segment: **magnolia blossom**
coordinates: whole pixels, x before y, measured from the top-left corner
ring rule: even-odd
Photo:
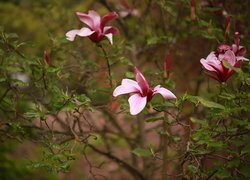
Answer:
[[[151,89],[147,81],[141,72],[135,67],[134,69],[136,74],[136,81],[129,79],[123,79],[121,85],[117,87],[116,88],[113,93],[113,96],[116,97],[120,95],[132,93],[134,93],[128,100],[130,107],[130,111],[131,115],[135,115],[141,112],[149,101],[150,101],[155,94],[160,94],[166,99],[175,99],[176,97],[171,91],[158,85],[153,89]]]
[[[207,75],[216,80],[220,82],[226,82],[229,77],[233,74],[234,74],[234,70],[226,68],[223,63],[223,61],[225,61],[235,68],[239,68],[241,65],[243,60],[248,60],[248,59],[244,57],[246,53],[246,48],[242,46],[240,46],[240,37],[238,32],[236,32],[234,38],[234,44],[230,45],[225,44],[221,44],[215,52],[211,52],[206,59],[201,59],[200,61],[204,68],[214,73],[206,73]]]
[[[237,32],[235,32],[234,40],[234,44],[230,45],[232,46],[225,44],[221,44],[218,48],[216,54],[222,59],[226,51],[231,50],[233,51],[236,57],[237,61],[242,60],[249,60],[244,57],[246,53],[246,48],[242,46],[240,46],[240,34]]]
[[[200,61],[204,68],[214,73],[206,73],[208,76],[220,82],[226,82],[226,81],[234,72],[234,70],[226,68],[223,63],[223,61],[225,61],[235,68],[239,68],[241,66],[242,60],[237,60],[237,59],[234,52],[232,50],[228,50],[222,55],[218,55],[214,52],[211,52],[206,59],[203,59],[203,57]]]
[[[113,37],[112,39],[113,34],[119,34],[119,30],[111,26],[105,26],[107,22],[116,19],[118,16],[116,12],[110,12],[105,15],[101,18],[99,14],[93,10],[90,10],[87,14],[79,12],[76,13],[80,21],[87,25],[89,27],[84,27],[80,29],[74,29],[66,33],[66,36],[69,41],[73,41],[75,39],[76,35],[83,37],[88,37],[94,42],[99,42],[105,37],[109,40],[110,44],[113,44]]]
[[[139,10],[134,9],[131,5],[130,6],[126,0],[120,0],[120,3],[121,7],[120,5],[121,12],[120,10],[119,15],[123,18],[124,18],[130,15],[133,16],[138,16],[140,15],[138,11]]]

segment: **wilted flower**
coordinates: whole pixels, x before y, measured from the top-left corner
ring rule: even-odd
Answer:
[[[141,72],[135,67],[134,70],[136,74],[136,81],[129,79],[123,79],[121,85],[117,87],[116,88],[113,93],[113,96],[116,97],[120,95],[132,93],[134,93],[129,99],[128,101],[130,106],[130,111],[131,115],[135,115],[141,112],[149,101],[150,101],[155,94],[160,94],[166,99],[175,99],[176,97],[171,91],[158,85],[153,89],[151,89],[147,81]]]
[[[105,26],[107,22],[116,19],[118,16],[116,12],[110,12],[105,15],[101,18],[99,14],[93,10],[90,10],[87,14],[79,12],[76,13],[80,21],[87,25],[89,27],[84,27],[80,29],[75,29],[67,32],[66,34],[67,38],[70,42],[74,40],[76,35],[83,37],[88,37],[94,42],[99,42],[105,37],[109,40],[110,44],[113,44],[113,34],[119,34],[119,30],[111,26]]]
[[[133,16],[138,16],[140,15],[138,11],[139,10],[134,9],[131,5],[128,4],[127,0],[120,0],[121,7],[120,5],[121,12],[120,10],[119,15],[123,18],[124,18],[130,15]]]
[[[223,63],[223,61],[225,61],[235,68],[239,68],[241,66],[242,60],[237,60],[235,55],[233,51],[229,50],[228,50],[222,55],[224,56],[217,56],[215,52],[211,52],[206,59],[201,59],[200,61],[204,68],[214,73],[215,74],[210,73],[206,73],[208,76],[220,82],[226,82],[229,77],[234,73],[234,70],[226,68]]]

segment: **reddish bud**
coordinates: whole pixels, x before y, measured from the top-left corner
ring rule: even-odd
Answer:
[[[238,50],[239,48],[240,40],[240,36],[239,32],[235,32],[234,38],[234,42],[237,48]]]
[[[231,16],[227,16],[226,18],[224,30],[224,34],[225,38],[228,38],[229,34],[229,30],[230,26]]]
[[[167,54],[165,62],[165,78],[169,78],[170,70],[171,66],[170,61],[170,54]]]
[[[44,64],[48,66],[50,64],[50,60],[51,60],[48,52],[45,50],[44,53]]]
[[[196,19],[195,6],[195,0],[191,0],[191,14],[190,15],[192,20],[195,20]]]

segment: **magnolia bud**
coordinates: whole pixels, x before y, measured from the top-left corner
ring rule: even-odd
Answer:
[[[192,20],[195,20],[196,19],[195,6],[195,0],[191,0],[191,14],[190,15]]]
[[[230,26],[231,16],[227,16],[226,18],[224,30],[224,34],[225,38],[228,38],[229,34],[229,30]]]
[[[47,51],[45,49],[44,54],[44,64],[48,66],[50,63],[50,57]]]

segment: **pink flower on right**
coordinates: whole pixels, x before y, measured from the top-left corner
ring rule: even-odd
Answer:
[[[235,43],[230,46],[225,44],[221,44],[218,48],[217,51],[213,51],[208,55],[206,59],[202,58],[200,61],[203,66],[206,70],[210,71],[212,73],[206,72],[208,76],[216,80],[221,83],[227,81],[230,76],[234,74],[235,71],[224,66],[223,61],[225,61],[235,68],[240,68],[241,64],[242,64],[243,60],[248,60],[244,57],[246,53],[246,49],[242,46],[239,45],[240,41],[239,34],[237,31],[235,34],[234,42]]]

